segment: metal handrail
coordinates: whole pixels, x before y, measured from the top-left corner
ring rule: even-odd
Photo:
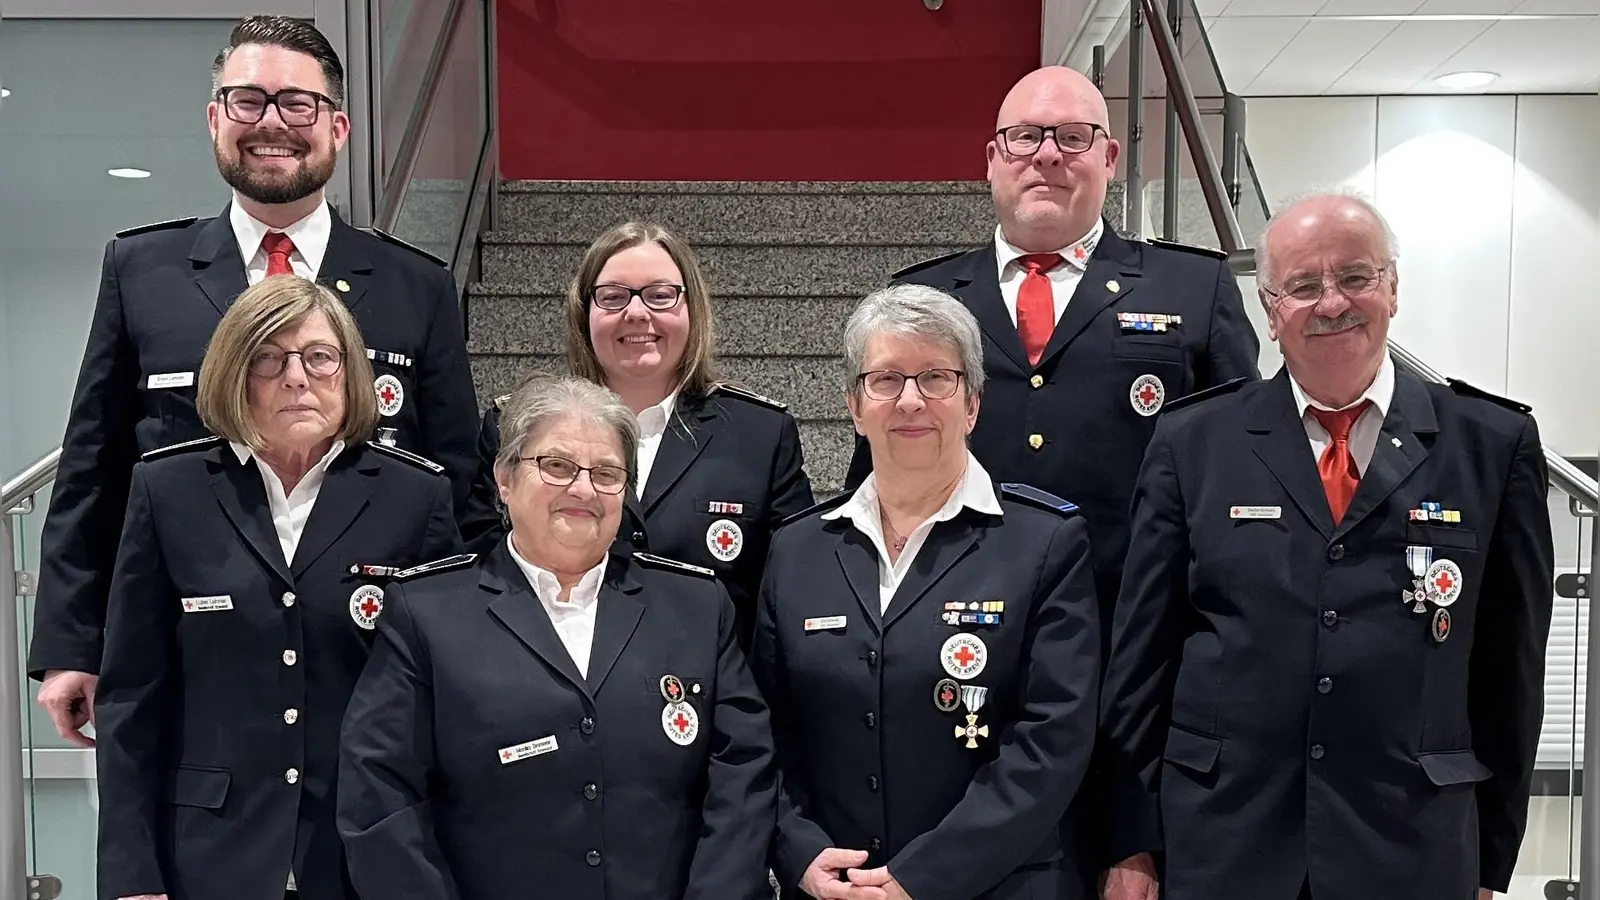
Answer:
[[[445,62],[469,0],[453,0],[431,51],[422,82],[423,86],[410,115],[396,151],[394,165],[385,181],[377,212],[374,218],[374,228],[391,232],[398,220],[419,156],[429,120],[435,108],[438,93],[443,81]]]
[[[27,467],[16,476],[0,485],[0,515],[10,514],[40,490],[54,480],[58,469],[61,450],[59,447],[43,456]]]
[[[1207,206],[1232,270],[1237,274],[1253,274],[1256,270],[1256,250],[1247,247],[1235,211],[1230,203],[1219,165],[1200,124],[1200,112],[1188,76],[1176,51],[1175,40],[1161,0],[1139,0],[1168,85],[1168,93],[1175,101],[1180,125],[1184,133]],[[1550,484],[1592,509],[1600,509],[1600,485],[1560,454],[1544,448]],[[1421,380],[1434,383],[1447,383],[1447,378],[1391,339],[1387,347],[1398,368]]]

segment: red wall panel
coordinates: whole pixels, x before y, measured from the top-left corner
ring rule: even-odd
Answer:
[[[730,180],[926,180],[983,178],[983,145],[992,131],[996,109],[1011,83],[1039,64],[1040,0],[946,0],[942,9],[929,12],[919,0],[500,0],[499,11],[500,166],[504,177],[549,179]]]

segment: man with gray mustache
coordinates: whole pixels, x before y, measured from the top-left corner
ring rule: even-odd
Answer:
[[[1530,408],[1459,382],[1429,385],[1395,369],[1385,342],[1400,283],[1392,233],[1373,205],[1349,194],[1322,194],[1291,204],[1274,217],[1260,241],[1259,296],[1286,364],[1272,381],[1232,383],[1168,404],[1145,455],[1133,500],[1130,549],[1116,613],[1102,712],[1117,797],[1110,822],[1115,865],[1104,880],[1103,900],[1252,900],[1465,900],[1507,890],[1525,827],[1532,768],[1542,717],[1544,656],[1552,606],[1553,559],[1543,452]]]

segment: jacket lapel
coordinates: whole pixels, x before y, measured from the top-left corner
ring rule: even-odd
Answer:
[[[273,525],[261,473],[253,461],[241,464],[230,445],[225,443],[209,452],[208,465],[212,472],[211,486],[216,499],[229,520],[261,562],[286,585],[294,584]]]
[[[1141,252],[1139,246],[1120,237],[1107,225],[1084,274],[1056,325],[1040,359],[1040,366],[1045,365],[1088,328],[1093,321],[1110,305],[1125,298],[1136,289],[1142,274]],[[1114,282],[1116,290],[1110,288]]]
[[[866,619],[876,635],[881,633],[881,603],[879,589],[879,562],[876,550],[869,539],[853,526],[848,520],[841,519],[829,524],[829,528],[839,528],[836,556],[849,586],[860,604]]]
[[[999,287],[998,263],[993,244],[967,253],[963,260],[964,265],[953,274],[950,287],[971,311],[992,345],[1020,371],[1031,371],[1017,328],[1007,309]]]
[[[1349,507],[1336,528],[1333,537],[1337,540],[1379,508],[1399,485],[1428,457],[1427,446],[1437,432],[1437,421],[1432,401],[1423,383],[1397,370],[1394,396],[1375,445],[1371,460],[1363,473]]]
[[[593,701],[593,695],[561,640],[540,601],[502,542],[490,555],[482,570],[480,586],[499,595],[488,606],[489,614],[497,619],[550,668]]]
[[[1252,449],[1273,474],[1305,517],[1327,538],[1331,539],[1334,524],[1309,441],[1295,404],[1286,366],[1270,381],[1256,389],[1246,404],[1246,427],[1252,438]]]
[[[955,519],[936,523],[932,528],[892,598],[886,614],[884,629],[889,628],[912,608],[953,566],[977,545],[980,529],[974,524],[974,517],[981,515],[964,509]]]
[[[714,430],[710,424],[717,414],[707,398],[688,398],[681,396],[662,437],[648,482],[642,491],[641,504],[646,517],[682,477],[715,437]]]
[[[599,597],[587,679],[593,694],[598,695],[607,676],[636,631],[646,607],[640,595],[642,586],[634,576],[634,563],[624,552],[611,554]]]
[[[371,501],[371,491],[366,479],[378,473],[379,465],[377,458],[356,447],[346,449],[329,466],[291,563],[293,573],[297,578],[302,576],[350,526]]]
[[[245,263],[229,220],[230,204],[215,218],[202,227],[191,248],[189,256],[196,284],[220,313],[225,313],[235,298],[247,288]]]
[[[328,246],[318,273],[318,281],[336,290],[349,308],[354,309],[366,296],[374,267],[362,245],[363,239],[369,237],[344,222],[330,206],[331,226]],[[339,288],[342,283],[348,288]]]

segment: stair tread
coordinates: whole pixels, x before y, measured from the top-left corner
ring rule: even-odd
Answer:
[[[831,299],[858,299],[863,295],[855,285],[822,283],[806,285],[774,283],[771,288],[753,292],[746,290],[735,292],[713,291],[714,302],[733,300],[800,298]],[[537,283],[507,282],[474,282],[468,286],[468,298],[498,299],[503,298],[546,298],[564,300],[566,290],[555,291]]]
[[[986,181],[793,182],[684,181],[610,181],[508,180],[500,183],[502,193],[584,194],[622,193],[639,194],[731,194],[758,195],[762,194],[819,195],[988,194],[990,189]]]

